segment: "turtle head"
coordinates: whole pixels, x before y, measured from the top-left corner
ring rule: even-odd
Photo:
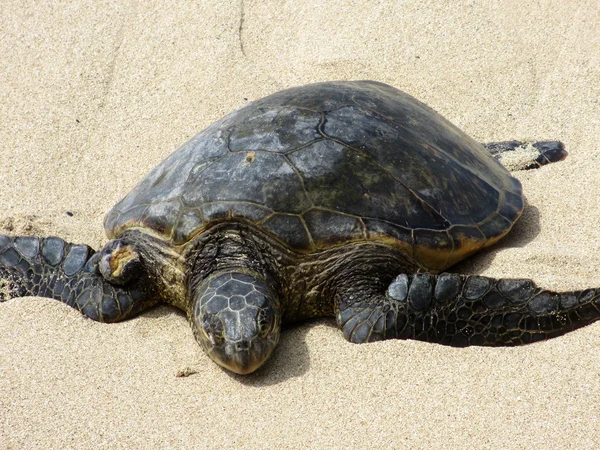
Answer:
[[[255,273],[241,272],[221,272],[206,279],[195,293],[189,317],[196,339],[205,350],[211,359],[224,368],[239,374],[248,374],[259,368],[268,358],[277,344],[280,336],[281,313],[278,299],[260,276]]]

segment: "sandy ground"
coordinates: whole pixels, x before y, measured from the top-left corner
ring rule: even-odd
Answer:
[[[512,1],[413,2],[273,1],[128,2],[80,1],[69,3],[2,0],[0,8],[0,233],[56,235],[97,248],[103,244],[102,215],[151,168],[200,129],[246,102],[287,87],[321,80],[373,78],[393,85],[421,99],[480,141],[545,138],[564,140],[571,154],[566,161],[534,171],[516,173],[524,185],[529,206],[512,234],[500,244],[455,269],[499,277],[532,277],[542,286],[558,290],[600,286],[600,9],[596,0],[532,2]],[[347,343],[330,320],[288,329],[272,360],[256,374],[243,378],[225,373],[200,352],[182,313],[163,306],[123,324],[97,324],[56,301],[23,297],[0,305],[0,448],[303,448],[599,448],[600,440],[600,325],[593,325],[548,342],[515,349],[455,349],[418,342],[395,341],[359,346]],[[196,373],[177,378],[178,371]]]

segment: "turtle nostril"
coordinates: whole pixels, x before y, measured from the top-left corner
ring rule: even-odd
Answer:
[[[236,343],[236,349],[237,351],[241,351],[248,350],[250,347],[250,342],[246,340],[239,341],[241,342]]]

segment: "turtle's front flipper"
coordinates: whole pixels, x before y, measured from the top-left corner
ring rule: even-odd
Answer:
[[[568,154],[564,147],[563,143],[559,141],[544,141],[532,142],[510,141],[504,141],[483,144],[492,155],[500,162],[510,170],[525,170],[537,168],[547,164],[564,160]]]
[[[413,275],[400,275],[390,285],[385,293],[363,292],[363,298],[359,299],[354,291],[348,290],[346,294],[338,294],[337,321],[347,339],[357,343],[396,338],[421,340],[456,346],[480,345],[497,346],[525,344],[557,336],[600,319],[600,289],[558,293],[537,288],[531,280],[495,279],[478,276],[467,276],[445,273],[438,276],[425,273]]]
[[[101,260],[101,254],[96,254],[89,246],[70,244],[57,237],[40,238],[24,236],[15,237],[0,235],[0,301],[29,295],[46,297],[58,300],[78,310],[89,318],[104,322],[113,322],[125,319],[156,303],[151,287],[141,280],[133,280],[121,286],[110,283],[99,273],[98,264]]]

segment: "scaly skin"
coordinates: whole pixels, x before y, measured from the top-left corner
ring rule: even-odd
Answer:
[[[57,237],[39,238],[22,236],[13,237],[1,235],[0,240],[0,302],[16,297],[31,295],[56,299],[78,310],[89,318],[102,322],[116,322],[129,318],[156,303],[156,296],[148,283],[139,283],[139,278],[123,286],[112,284],[107,281],[98,273],[97,264],[100,255],[88,246],[70,244]]]
[[[558,293],[540,289],[529,279],[495,279],[478,276],[468,276],[446,273],[439,275],[421,273],[413,275],[399,275],[390,285],[384,295],[373,290],[370,295],[362,298],[348,291],[340,298],[336,317],[345,337],[352,342],[361,343],[386,339],[415,339],[460,347],[472,345],[497,346],[508,346],[526,344],[557,336],[595,321],[600,317],[600,289]]]
[[[215,362],[237,373],[247,374],[261,367],[278,343],[281,324],[314,317],[335,316],[346,339],[358,343],[387,339],[415,339],[455,346],[480,345],[500,346],[526,344],[559,335],[597,320],[600,316],[600,289],[559,293],[538,289],[531,280],[492,279],[478,276],[419,273],[414,261],[393,247],[366,242],[350,244],[307,255],[295,253],[251,225],[237,223],[217,226],[202,235],[180,256],[153,238],[137,231],[110,242],[98,253],[86,246],[69,244],[56,237],[43,238],[0,236],[0,301],[27,295],[45,296],[59,300],[95,320],[109,322],[124,320],[161,301],[185,309],[197,340]],[[183,270],[188,276],[171,277]]]

